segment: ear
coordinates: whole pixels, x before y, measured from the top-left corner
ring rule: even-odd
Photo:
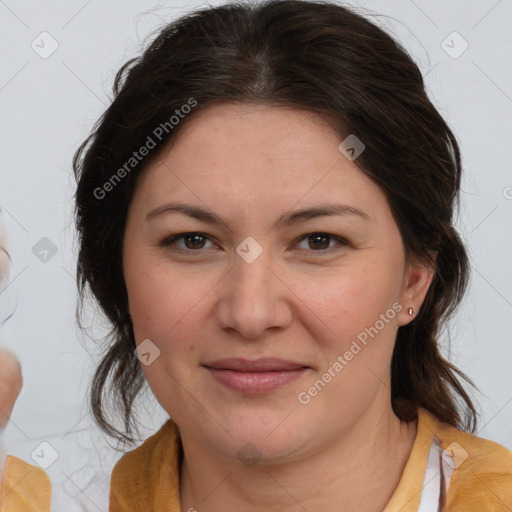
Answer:
[[[428,291],[436,271],[431,264],[417,260],[408,263],[404,278],[404,286],[401,299],[402,309],[398,316],[398,326],[405,325],[412,321],[417,315]],[[431,251],[430,254],[434,260],[438,253]],[[411,316],[408,311],[410,307],[414,310]]]

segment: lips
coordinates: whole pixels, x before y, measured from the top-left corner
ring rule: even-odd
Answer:
[[[301,364],[285,360],[274,358],[265,358],[254,360],[231,358],[213,361],[203,364],[213,378],[219,383],[233,391],[248,395],[254,395],[267,393],[275,390],[301,377],[309,368]]]
[[[305,366],[301,364],[275,358],[264,358],[256,360],[252,360],[235,358],[229,358],[206,363],[203,365],[207,367],[217,369],[230,370],[242,372],[276,372],[297,370],[301,368],[305,368]]]

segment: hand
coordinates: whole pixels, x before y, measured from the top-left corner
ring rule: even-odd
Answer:
[[[4,428],[8,422],[16,401],[21,391],[23,382],[21,368],[20,364],[16,357],[9,351],[5,349],[0,349],[0,429]]]
[[[22,385],[22,376],[20,363],[17,359],[10,351],[0,348],[0,430],[4,428],[8,422],[17,398],[21,391]],[[9,268],[10,258],[4,240],[4,234],[0,225],[0,284],[3,285],[8,273]],[[3,307],[0,311],[0,322],[4,321],[3,314],[10,313],[3,310],[5,306],[5,295],[6,291],[2,289],[1,291],[4,295],[3,299],[0,303]]]
[[[9,351],[5,349],[0,349],[0,433],[8,422],[16,401],[21,391],[23,381],[20,364],[17,358]],[[5,460],[3,451],[0,447],[0,485],[2,484],[5,467]],[[1,505],[1,495],[0,497],[0,507]]]

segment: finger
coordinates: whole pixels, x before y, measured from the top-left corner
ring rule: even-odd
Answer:
[[[4,428],[10,417],[17,398],[21,392],[23,381],[20,363],[16,357],[9,351],[5,349],[0,349],[0,428]]]

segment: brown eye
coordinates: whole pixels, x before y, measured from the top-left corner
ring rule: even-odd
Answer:
[[[310,235],[308,238],[308,242],[310,247],[316,249],[326,249],[328,248],[330,243],[330,239],[329,235],[321,234],[313,234],[315,235]]]
[[[331,245],[332,242],[335,242],[339,245],[348,245],[348,242],[342,238],[328,233],[319,232],[315,232],[303,236],[299,241],[298,248],[308,250],[314,252],[330,252],[337,249],[335,244]],[[299,247],[300,244],[306,242],[308,247]]]
[[[183,238],[185,245],[188,249],[200,249],[204,247],[205,239],[205,238],[202,234],[193,234],[184,236]]]
[[[208,236],[202,233],[196,232],[192,232],[190,233],[183,233],[175,235],[162,241],[161,244],[163,246],[174,246],[182,250],[187,250],[191,251],[203,249],[205,248],[205,245],[209,240]],[[179,240],[182,243],[178,243]]]

